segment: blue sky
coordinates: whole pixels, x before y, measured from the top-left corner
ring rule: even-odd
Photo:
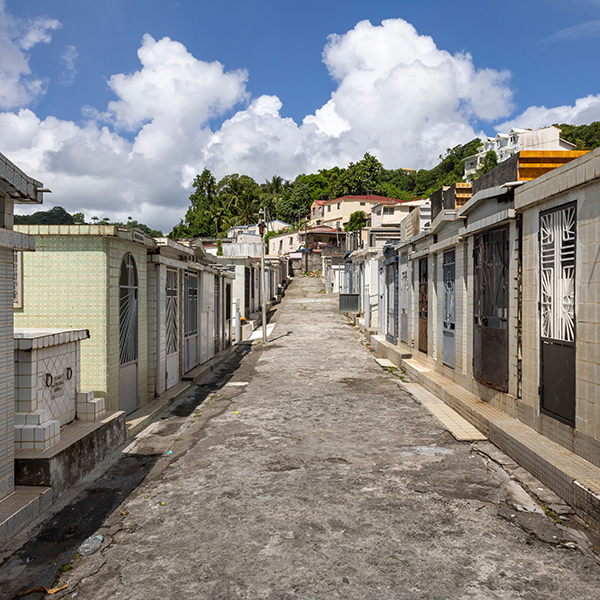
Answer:
[[[506,0],[500,4],[441,0],[348,2],[339,0],[202,2],[187,0],[0,0],[0,151],[54,191],[45,203],[96,216],[125,219],[130,215],[168,232],[187,207],[192,177],[207,165],[219,177],[231,172],[248,173],[260,182],[276,173],[286,178],[359,159],[367,150],[377,155],[387,168],[432,166],[447,147],[515,126],[535,128],[556,122],[586,123],[600,119],[600,75],[596,64],[600,49],[600,0]]]

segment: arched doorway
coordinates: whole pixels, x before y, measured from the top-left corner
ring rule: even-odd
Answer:
[[[138,408],[138,358],[139,354],[138,343],[138,275],[135,261],[131,253],[127,253],[123,258],[121,265],[119,281],[119,353],[120,363],[119,380],[120,388],[119,403],[120,409],[129,414]]]

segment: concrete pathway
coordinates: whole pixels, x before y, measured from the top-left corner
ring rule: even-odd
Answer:
[[[256,344],[226,383],[209,396],[203,389],[188,396],[186,409],[159,422],[145,435],[138,436],[125,450],[131,456],[152,457],[152,467],[145,478],[98,529],[105,539],[96,554],[77,558],[54,585],[69,587],[52,598],[103,599],[278,599],[470,599],[597,599],[600,586],[600,568],[593,550],[595,537],[572,516],[564,516],[571,529],[556,525],[559,515],[535,502],[518,483],[553,501],[557,512],[567,512],[559,500],[487,442],[460,443],[404,388],[398,376],[380,367],[357,333],[337,311],[337,299],[321,293],[322,283],[316,278],[297,278],[278,309],[268,345]],[[194,410],[194,398],[204,403]]]

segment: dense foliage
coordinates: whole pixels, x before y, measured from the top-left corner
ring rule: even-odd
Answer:
[[[66,211],[63,207],[57,206],[46,211],[38,211],[30,215],[14,215],[14,225],[70,225],[74,224],[73,216]]]
[[[14,221],[15,225],[63,225],[86,224],[84,214],[80,212],[72,214],[68,213],[63,207],[57,206],[45,211],[39,211],[29,215],[14,215]],[[96,217],[91,217],[92,224],[107,225],[139,229],[153,237],[162,237],[163,233],[159,230],[155,230],[129,217],[127,223],[117,222],[113,222],[107,217],[101,220]]]
[[[194,190],[190,196],[190,205],[183,219],[174,228],[170,235],[175,238],[188,237],[223,237],[229,227],[256,223],[258,219],[258,210],[263,207],[266,220],[278,218],[297,230],[310,212],[310,207],[315,200],[353,195],[378,195],[407,200],[424,197],[443,186],[462,180],[464,169],[463,159],[474,154],[481,142],[478,138],[467,144],[450,149],[440,159],[440,163],[432,169],[415,171],[404,169],[386,170],[377,158],[368,153],[358,162],[349,164],[346,168],[335,167],[310,174],[301,174],[292,181],[286,181],[276,175],[260,185],[248,176],[235,174],[229,175],[217,182],[210,170],[206,169],[193,181]]]
[[[578,150],[591,150],[600,146],[600,122],[596,121],[588,125],[580,125],[558,124],[555,126],[561,129],[561,137],[566,140],[576,145]]]
[[[348,222],[344,228],[346,232],[356,231],[366,226],[367,221],[366,217],[365,212],[361,211],[356,211],[351,214]]]

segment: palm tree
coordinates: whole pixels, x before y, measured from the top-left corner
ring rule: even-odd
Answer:
[[[283,178],[277,175],[274,175],[271,180],[265,180],[265,184],[263,184],[263,189],[267,192],[273,195],[281,195],[283,192],[284,181]]]
[[[237,225],[249,225],[257,223],[259,218],[258,209],[259,199],[256,193],[247,190],[241,197],[239,197],[234,207]]]
[[[274,216],[277,212],[277,207],[284,191],[284,182],[283,178],[277,175],[274,175],[271,180],[265,180],[265,182],[262,186],[261,202],[267,213]]]

